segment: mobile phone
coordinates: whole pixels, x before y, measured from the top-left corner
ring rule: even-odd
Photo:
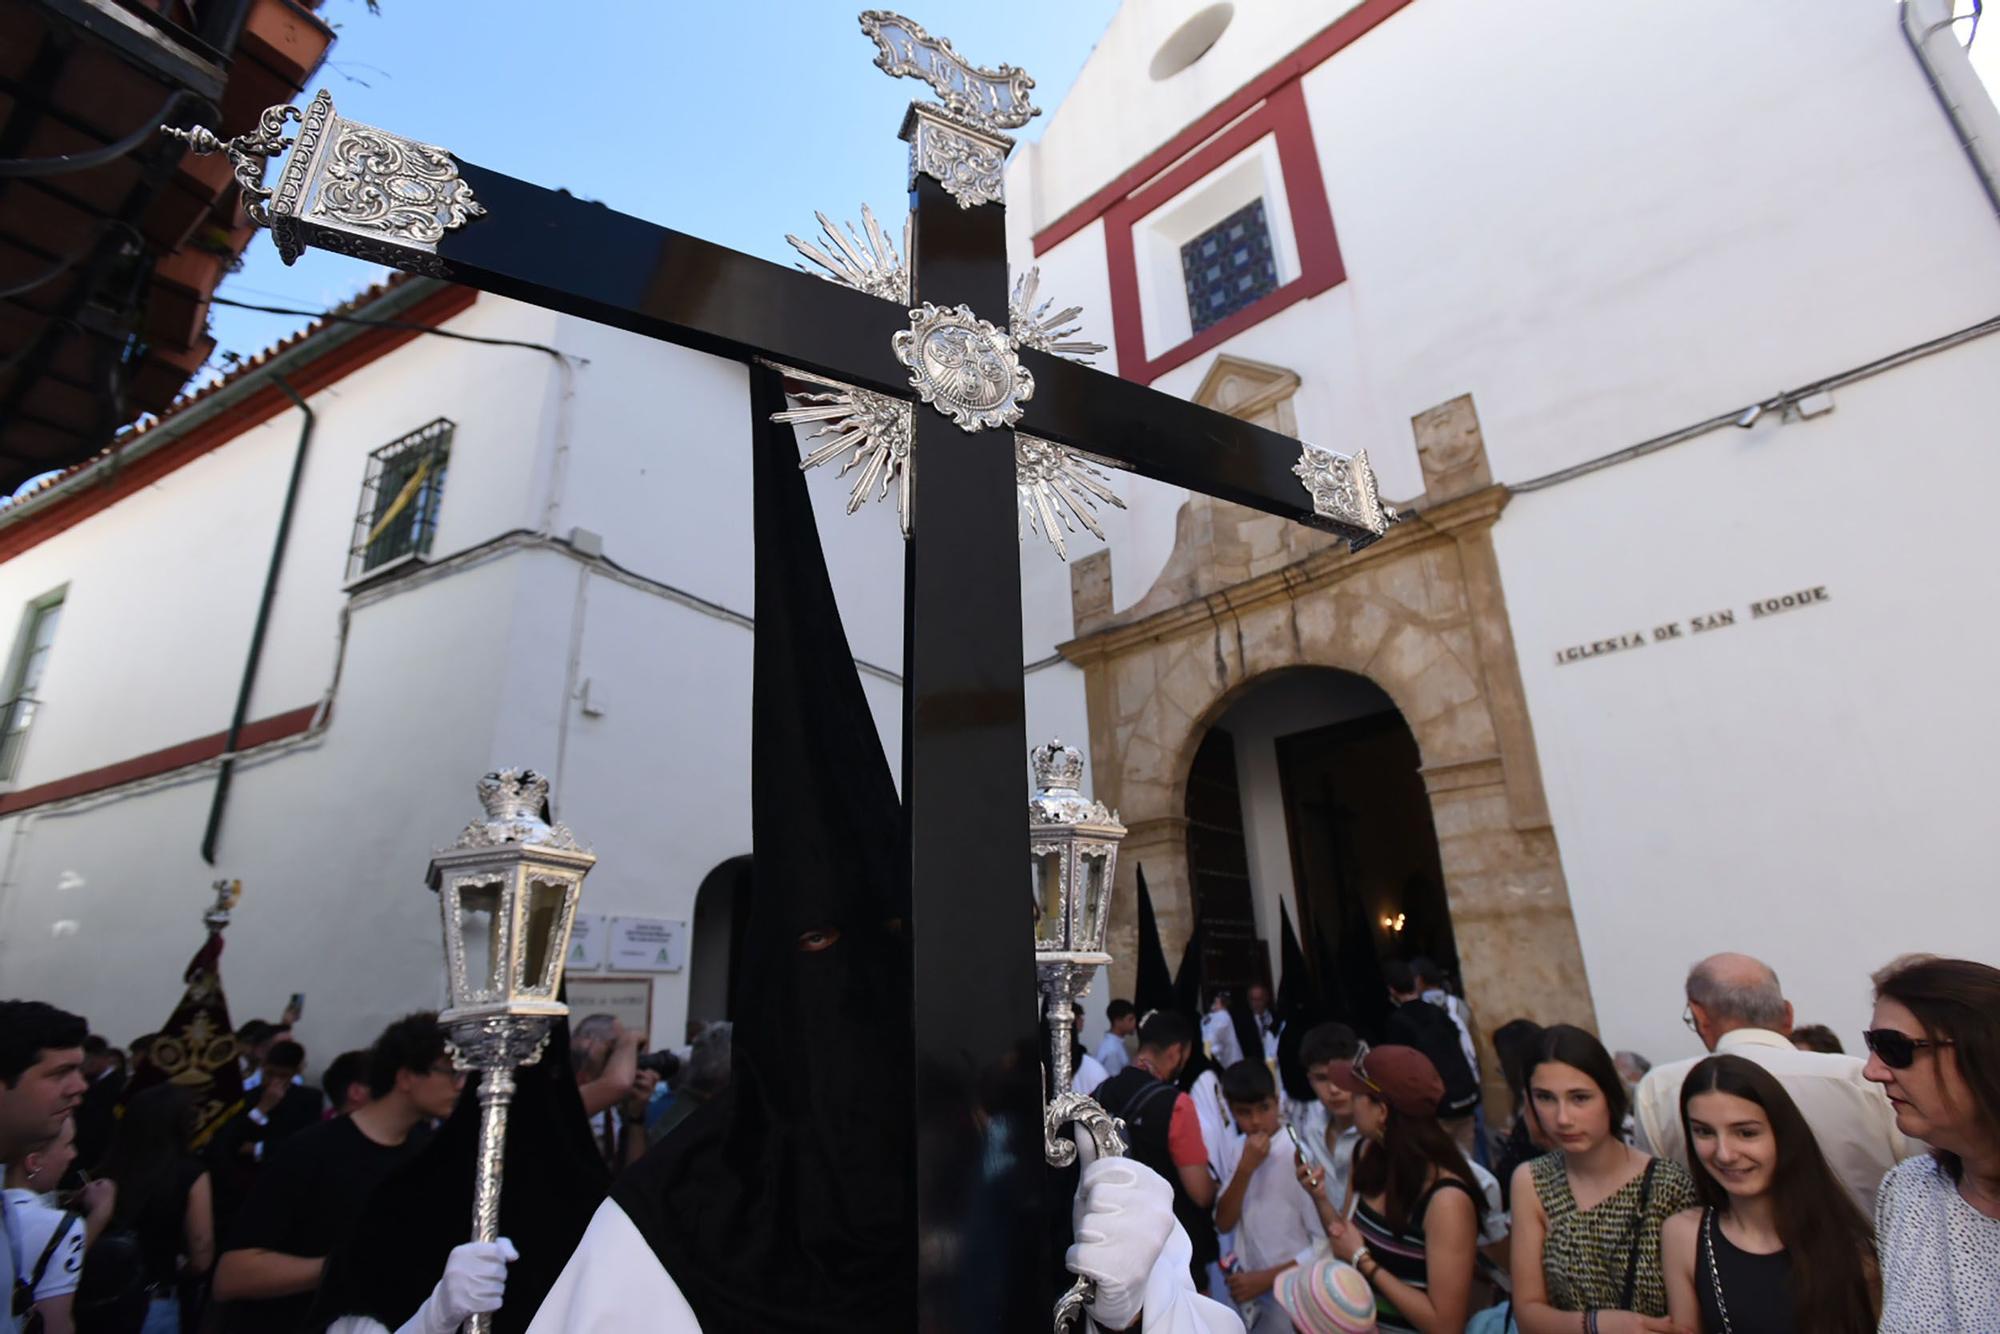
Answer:
[[[300,992],[291,994],[286,1010],[292,1017],[294,1022],[302,1016],[305,999],[305,994]]]

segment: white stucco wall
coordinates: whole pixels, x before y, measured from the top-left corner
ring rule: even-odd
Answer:
[[[319,417],[251,716],[311,705],[333,686],[341,608],[353,608],[328,727],[238,771],[214,869],[197,856],[214,769],[0,819],[0,973],[6,994],[38,995],[81,1011],[116,1041],[157,1026],[173,1002],[211,878],[242,877],[247,895],[230,930],[224,976],[239,1019],[277,1012],[295,989],[309,997],[300,1034],[316,1064],[371,1037],[392,1016],[441,1000],[435,901],[421,886],[427,859],[476,812],[472,781],[490,768],[527,765],[557,777],[558,812],[600,855],[583,901],[586,912],[693,920],[696,887],[716,864],[750,850],[749,757],[753,633],[754,581],[749,404],[743,367],[485,296],[448,328],[556,345],[575,360],[569,388],[546,353],[419,338],[311,397]],[[290,410],[0,566],[0,608],[17,607],[67,581],[70,589],[18,787],[38,784],[225,729],[301,417]],[[367,452],[440,414],[458,423],[430,570],[352,598],[341,586]],[[808,483],[854,652],[892,674],[900,671],[902,545],[890,508],[844,515],[845,486],[815,474]],[[546,546],[496,551],[467,564],[451,558],[510,532],[544,527],[558,539],[587,528],[637,581]],[[894,680],[863,672],[864,687],[893,767],[900,757],[900,691]],[[679,1041],[689,973],[654,975],[654,1038]],[[674,589],[726,611],[696,610]]]
[[[1641,3],[1584,18],[1564,8],[1416,0],[1302,79],[1347,278],[1163,376],[1156,387],[1187,396],[1222,352],[1296,369],[1300,435],[1339,449],[1368,448],[1389,498],[1418,497],[1422,484],[1408,419],[1455,395],[1473,394],[1496,480],[1517,485],[1975,323],[2000,309],[2000,227],[1884,0]],[[1978,674],[2000,646],[1990,615],[1990,558],[1976,506],[1996,481],[1990,448],[2000,341],[1993,339],[1838,390],[1830,416],[1723,432],[1514,501],[1495,530],[1502,575],[1599,1019],[1608,1040],[1665,1059],[1690,1050],[1678,1017],[1684,968],[1711,949],[1755,949],[1777,966],[1804,1020],[1831,1022],[1851,1042],[1866,1012],[1867,973],[1898,951],[1926,947],[2000,960],[2000,936],[1978,858],[1985,826],[1982,756],[1998,739]],[[1145,72],[1158,40],[1197,5],[1125,6],[1049,127],[1011,172],[1012,206],[1044,227],[1271,64],[1278,32],[1304,40],[1347,8],[1249,5],[1170,100]],[[1180,492],[1121,478],[1131,509],[1111,518],[1115,606],[1137,602],[1167,559]],[[1740,623],[1724,632],[1557,668],[1558,648],[1730,606]],[[1103,226],[1096,222],[1038,258],[1052,289],[1106,301]],[[1278,794],[1243,756],[1260,925],[1290,869],[1260,834]],[[1832,601],[1752,624],[1747,602],[1822,584]],[[1029,263],[1031,230],[1018,226],[1014,262]],[[1092,330],[1109,342],[1106,310],[1090,305]]]

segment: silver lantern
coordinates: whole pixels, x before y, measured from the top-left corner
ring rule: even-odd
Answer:
[[[1054,739],[1030,753],[1036,782],[1028,808],[1037,979],[1051,1034],[1052,1095],[1045,1110],[1045,1160],[1063,1168],[1077,1161],[1077,1144],[1062,1132],[1073,1122],[1091,1137],[1096,1157],[1123,1156],[1126,1146],[1119,1125],[1093,1098],[1074,1092],[1072,1054],[1076,1003],[1088,993],[1093,971],[1112,962],[1105,948],[1118,847],[1127,831],[1114,812],[1082,794],[1083,760],[1078,750]],[[1056,1305],[1056,1329],[1072,1328],[1095,1296],[1091,1281],[1080,1278]]]
[[[1112,962],[1104,948],[1118,847],[1126,831],[1116,814],[1082,794],[1083,758],[1077,749],[1055,739],[1031,752],[1036,785],[1029,802],[1031,874],[1038,976],[1049,1022],[1054,1033],[1053,1078],[1057,1095],[1069,1092],[1073,1077],[1070,1039],[1074,1026],[1073,1004],[1087,993],[1093,971]]]
[[[549,782],[531,769],[486,774],[477,785],[485,816],[467,825],[450,848],[434,854],[427,881],[439,897],[450,1005],[439,1014],[459,1070],[480,1072],[481,1119],[473,1219],[474,1241],[496,1240],[508,1110],[515,1089],[514,1070],[539,1060],[553,1024],[565,1020],[569,1009],[558,998],[582,882],[597,859],[579,846],[569,830],[544,819]],[[465,1322],[467,1334],[486,1334],[491,1315],[479,1314]]]

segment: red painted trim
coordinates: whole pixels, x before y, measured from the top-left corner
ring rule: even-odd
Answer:
[[[1368,0],[1294,50],[1113,181],[1036,234],[1032,243],[1037,257],[1079,231],[1264,98],[1313,69],[1408,4],[1411,0]]]
[[[1146,384],[1301,300],[1319,294],[1344,281],[1345,274],[1301,83],[1295,79],[1270,92],[1262,106],[1144,189],[1116,202],[1105,215],[1105,238],[1113,324],[1121,377]],[[1299,275],[1253,304],[1152,358],[1147,358],[1133,232],[1145,217],[1181,194],[1185,189],[1268,135],[1274,139],[1285,184],[1301,271]]]
[[[0,528],[0,561],[11,559],[138,492],[158,483],[163,477],[295,406],[277,386],[267,384],[181,437],[126,465],[110,470],[104,480],[53,499],[19,522]],[[308,397],[370,364],[421,335],[420,329],[369,328],[354,338],[290,372],[286,378],[304,396]],[[479,293],[474,289],[450,285],[415,304],[397,318],[404,323],[434,327],[472,307]]]
[[[89,771],[0,795],[0,816],[154,777],[220,757],[223,753],[228,734],[224,731]],[[312,705],[246,724],[239,740],[239,752],[307,732],[320,706]]]

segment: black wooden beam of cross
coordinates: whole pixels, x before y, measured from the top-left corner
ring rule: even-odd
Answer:
[[[1056,1278],[1048,1261],[1033,939],[1027,880],[1021,613],[1013,430],[964,431],[941,411],[917,403],[912,417],[916,488],[906,559],[903,786],[914,901],[918,1210],[919,1310],[884,1314],[883,1327],[965,1334],[1046,1328]],[[260,142],[232,152],[253,218],[269,224],[288,259],[308,244],[427,274],[726,358],[794,367],[876,393],[912,399],[911,373],[892,351],[892,336],[912,328],[912,305],[964,306],[1004,331],[1009,301],[1003,204],[913,171],[909,303],[890,300],[761,260],[338,118],[324,92],[307,109],[267,111]],[[1038,350],[1017,351],[1036,387],[1016,425],[1022,432],[1076,447],[1148,477],[1337,531],[1359,545],[1381,529],[1316,513],[1298,441]],[[984,88],[1010,114],[1026,87],[991,93],[998,72],[970,69],[970,85],[927,73],[958,58],[931,42],[914,74],[955,89]],[[298,121],[298,143],[269,191],[259,185],[286,121]],[[191,142],[206,152],[228,147],[195,131]]]

